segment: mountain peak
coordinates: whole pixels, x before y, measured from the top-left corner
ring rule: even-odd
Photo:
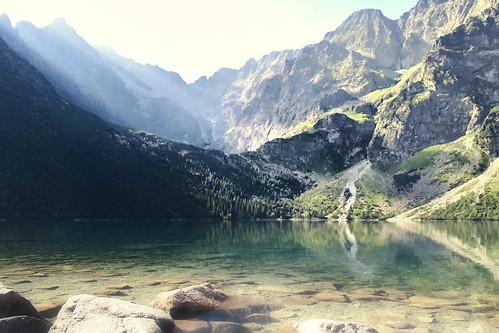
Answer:
[[[77,34],[73,27],[71,27],[63,17],[59,17],[55,19],[47,26],[46,25],[46,29],[52,30],[59,33],[69,35],[75,35]]]
[[[2,13],[0,16],[0,27],[5,27],[12,28],[12,24],[10,19],[8,15],[6,13]]]

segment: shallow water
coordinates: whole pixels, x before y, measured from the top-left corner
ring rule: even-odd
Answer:
[[[51,222],[0,223],[0,281],[13,287],[38,306],[62,302],[71,295],[84,293],[107,294],[148,305],[159,292],[209,281],[227,294],[255,296],[274,306],[273,324],[251,326],[256,331],[269,332],[276,327],[315,317],[332,319],[362,321],[373,325],[381,332],[499,332],[499,224],[494,222],[378,223],[361,221],[348,224],[321,222],[288,221],[194,222],[163,222],[109,223],[100,221],[71,223]]]

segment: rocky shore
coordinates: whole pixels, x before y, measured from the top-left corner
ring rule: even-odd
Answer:
[[[207,283],[175,290],[159,293],[149,306],[141,305],[114,298],[82,294],[71,297],[61,306],[39,311],[25,298],[13,289],[0,283],[0,333],[75,333],[88,332],[111,333],[119,332],[164,333],[248,333],[261,331],[266,324],[279,322],[278,316],[273,316],[272,312],[279,310],[258,299],[243,296],[227,295]],[[313,319],[292,324],[275,325],[272,333],[378,333],[374,327],[361,323],[336,321],[327,319]]]

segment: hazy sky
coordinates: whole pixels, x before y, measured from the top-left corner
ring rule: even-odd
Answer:
[[[0,11],[8,14],[12,21],[27,20],[40,27],[49,24],[55,17],[63,17],[83,37],[90,43],[110,45],[120,54],[144,63],[156,64],[168,70],[179,72],[186,81],[190,82],[202,75],[209,76],[220,67],[240,68],[250,57],[258,58],[271,51],[298,48],[320,41],[325,33],[334,29],[355,10],[366,8],[379,8],[390,18],[395,19],[416,4],[417,0],[139,0],[0,0]]]

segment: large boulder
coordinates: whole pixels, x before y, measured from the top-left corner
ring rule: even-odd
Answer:
[[[61,309],[50,333],[70,333],[93,332],[105,333],[126,332],[157,333],[173,333],[174,325],[172,318],[167,314],[163,312],[149,307],[111,298],[98,297],[89,295],[78,295],[70,298]]]
[[[196,317],[204,314],[217,308],[221,303],[227,299],[227,296],[223,293],[215,289],[210,284],[206,283],[201,285],[184,288],[158,294],[152,304],[154,308],[162,310],[169,314],[175,319],[187,319]]]
[[[351,322],[344,322],[322,319],[310,319],[312,320],[305,321],[298,324],[296,326],[298,333],[379,333],[375,328],[369,325],[361,323]]]
[[[38,318],[40,318],[40,315],[31,303],[14,290],[0,283],[0,318],[4,318],[16,316],[28,316]]]
[[[0,332],[11,333],[47,333],[51,327],[50,323],[44,320],[38,318],[27,316],[14,316],[12,317],[4,318],[0,319]]]

